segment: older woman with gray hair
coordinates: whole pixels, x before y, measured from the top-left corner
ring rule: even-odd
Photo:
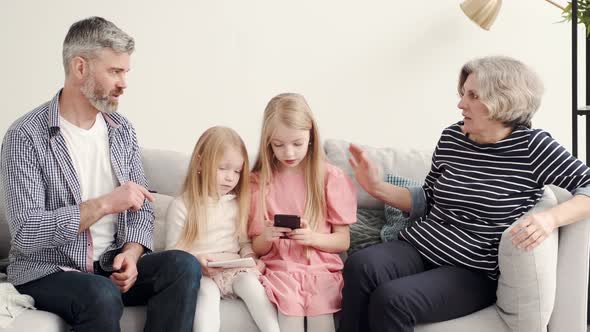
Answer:
[[[531,118],[540,105],[543,88],[538,76],[521,62],[507,57],[486,57],[467,62],[460,71],[458,88],[463,119],[444,130],[433,154],[432,165],[423,187],[401,188],[384,182],[377,167],[358,146],[350,145],[350,162],[358,182],[368,193],[386,203],[409,213],[417,222],[400,232],[398,240],[370,247],[353,254],[345,264],[341,331],[413,331],[415,325],[452,319],[472,313],[495,303],[498,275],[498,248],[502,233],[521,217],[521,221],[510,231],[514,245],[525,250],[533,250],[556,228],[590,216],[590,169],[570,154],[545,131],[531,128]],[[549,183],[574,192],[573,198],[550,209],[523,217],[542,197],[545,185]]]

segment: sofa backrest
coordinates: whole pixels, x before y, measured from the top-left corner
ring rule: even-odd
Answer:
[[[176,196],[180,192],[190,159],[191,154],[167,150],[149,149],[143,148],[141,151],[143,164],[150,188],[159,194],[167,196]],[[432,152],[389,148],[378,148],[363,146],[371,159],[381,166],[385,174],[392,173],[415,180],[422,181],[429,170]],[[324,148],[329,159],[334,165],[343,169],[354,179],[348,160],[349,156],[348,147],[350,143],[342,140],[329,140],[325,141]],[[10,246],[10,237],[5,214],[3,193],[0,189],[0,229],[0,259],[7,257]],[[383,208],[382,204],[367,194],[356,182],[358,191],[358,206],[362,208]],[[164,218],[165,206],[158,206],[158,215]]]
[[[430,168],[433,151],[403,148],[381,147],[374,147],[363,145],[358,145],[365,151],[367,155],[382,171],[384,176],[388,174],[392,174],[419,182],[423,182]],[[357,192],[358,208],[383,209],[383,203],[374,198],[364,191],[356,181],[353,173],[348,161],[350,157],[349,148],[350,142],[342,140],[329,139],[324,142],[324,149],[328,158],[332,164],[341,168],[353,179],[357,187]]]
[[[149,189],[163,195],[176,196],[180,191],[187,171],[190,158],[189,154],[174,151],[153,149],[147,149],[143,148],[141,152],[144,169],[150,187]]]

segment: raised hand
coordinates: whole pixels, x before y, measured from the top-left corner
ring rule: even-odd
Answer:
[[[357,181],[368,193],[372,193],[377,186],[382,182],[382,178],[381,171],[378,166],[369,159],[365,151],[355,144],[350,144],[349,149],[351,156],[349,159],[349,163],[351,166]]]

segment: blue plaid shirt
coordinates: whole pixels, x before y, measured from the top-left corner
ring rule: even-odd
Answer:
[[[6,213],[11,235],[10,265],[7,272],[9,281],[17,286],[63,270],[75,270],[92,273],[92,241],[89,230],[79,233],[81,193],[79,180],[59,125],[59,91],[53,99],[21,117],[8,129],[2,145],[1,162],[3,189],[5,193]],[[107,124],[112,168],[120,185],[130,180],[147,188],[147,180],[144,173],[135,132],[128,120],[118,113],[102,114]],[[126,211],[119,214],[115,239],[100,258],[101,267],[108,271],[112,270],[112,260],[126,242],[134,242],[143,245],[148,253],[152,249],[154,212],[152,204],[147,201],[139,211]]]

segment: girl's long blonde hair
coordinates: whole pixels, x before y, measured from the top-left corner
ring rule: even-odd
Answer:
[[[272,181],[273,175],[279,168],[279,161],[275,158],[272,148],[271,143],[278,124],[297,130],[309,130],[310,136],[310,141],[307,154],[303,161],[304,165],[304,174],[307,196],[303,218],[308,219],[311,230],[316,230],[319,221],[326,217],[325,174],[325,155],[321,145],[317,124],[306,101],[303,96],[293,93],[284,93],[276,96],[270,100],[265,109],[258,157],[251,172],[258,174],[257,178],[260,191],[260,215],[255,217],[267,219],[265,202],[266,186]]]
[[[177,246],[181,248],[190,246],[195,240],[199,240],[207,230],[207,210],[209,197],[219,198],[217,190],[217,168],[224,155],[229,148],[236,148],[244,159],[244,163],[240,174],[240,178],[233,192],[236,196],[239,207],[238,217],[236,221],[236,237],[246,233],[248,214],[250,206],[249,197],[249,167],[247,150],[244,143],[238,134],[231,128],[216,126],[206,130],[198,140],[192,154],[187,175],[183,185],[182,196],[187,209],[187,216],[185,225]]]

